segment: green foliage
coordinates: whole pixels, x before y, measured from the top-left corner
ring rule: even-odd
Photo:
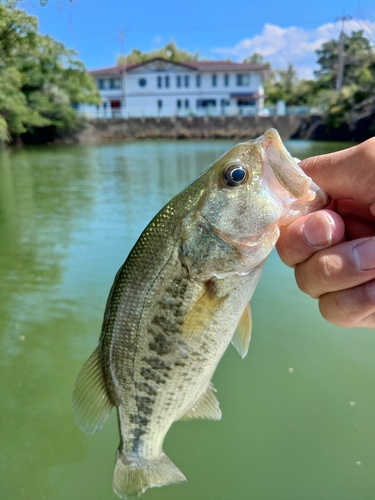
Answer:
[[[20,52],[25,53],[29,49],[35,47],[35,40],[37,32],[37,20],[35,16],[30,16],[25,12],[16,8],[17,2],[10,0],[0,1],[0,68],[5,64],[11,62]]]
[[[375,107],[375,52],[369,40],[363,34],[363,30],[354,32],[350,36],[343,34],[343,81],[342,88],[337,92],[335,91],[338,69],[339,41],[332,40],[324,44],[321,49],[317,51],[318,61],[321,67],[316,73],[317,81],[320,85],[321,95],[325,100],[326,110],[326,122],[333,127],[339,127],[342,123],[354,121],[361,115],[374,113]]]
[[[351,36],[342,33],[343,41],[344,73],[343,84],[346,85],[356,84],[360,75],[367,67],[374,54],[369,40],[363,36],[363,31],[361,30],[356,32],[352,32]],[[322,45],[321,49],[317,50],[318,62],[320,69],[314,73],[319,79],[325,76],[325,82],[326,88],[334,89],[336,84],[338,73],[339,48],[340,42],[336,40],[330,40]]]
[[[265,82],[266,104],[274,104],[279,100],[285,101],[287,105],[307,105],[325,110],[324,115],[326,123],[333,127],[338,127],[342,124],[354,121],[360,116],[375,113],[375,51],[369,40],[364,35],[363,31],[352,32],[350,36],[343,34],[342,44],[343,50],[343,82],[341,90],[336,92],[336,85],[338,74],[338,64],[340,45],[340,40],[331,40],[323,44],[317,52],[317,61],[320,67],[315,73],[315,80],[299,80],[295,71],[291,64],[286,70],[270,71],[270,78]]]
[[[250,56],[246,57],[243,61],[243,63],[254,64],[264,64],[264,57],[262,54],[255,52]]]
[[[0,141],[10,141],[25,132],[30,132],[39,127],[53,126],[57,134],[66,132],[76,127],[77,119],[73,106],[80,103],[100,104],[100,95],[91,76],[87,73],[84,66],[76,57],[76,53],[48,36],[43,36],[38,33],[37,20],[16,7],[16,2],[10,0],[0,1]]]
[[[270,72],[270,78],[266,81],[264,86],[266,95],[266,104],[274,104],[279,100],[283,100],[288,105],[300,104],[299,100],[296,95],[296,88],[299,83],[296,71],[290,63],[286,70],[274,70]]]
[[[163,48],[154,50],[148,53],[135,49],[127,56],[119,56],[117,60],[117,65],[146,62],[155,58],[162,58],[173,61],[177,62],[186,61],[193,61],[197,60],[199,56],[198,52],[195,54],[191,54],[186,51],[177,48],[174,42],[172,41],[167,44]]]

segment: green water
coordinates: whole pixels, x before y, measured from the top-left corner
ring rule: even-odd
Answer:
[[[71,392],[77,373],[97,343],[106,298],[114,276],[143,228],[162,205],[233,144],[229,141],[205,142],[140,142],[84,147],[50,147],[3,151],[0,155],[0,498],[4,500],[116,500],[111,485],[118,434],[115,413],[102,431],[87,437],[75,426],[70,407]],[[248,356],[243,361],[230,345],[214,377],[223,414],[221,422],[192,421],[173,424],[165,443],[165,451],[187,477],[189,483],[148,490],[142,498],[152,500],[322,500],[367,500],[375,497],[375,332],[368,330],[345,330],[330,325],[319,317],[316,302],[299,292],[293,280],[293,273],[272,253],[252,301],[253,317],[253,336]],[[345,145],[291,141],[286,146],[300,158],[337,149]]]

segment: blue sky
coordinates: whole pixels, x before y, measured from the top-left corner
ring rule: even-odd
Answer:
[[[128,54],[134,47],[146,52],[163,46],[172,39],[178,47],[194,53],[199,50],[200,57],[207,59],[221,59],[230,58],[235,61],[240,61],[257,50],[276,68],[284,68],[290,62],[297,68],[301,77],[309,77],[316,66],[315,50],[325,41],[338,36],[341,22],[336,20],[345,14],[354,18],[346,23],[346,31],[364,29],[375,44],[375,4],[373,0],[291,0],[287,1],[263,0],[254,1],[238,0],[51,0],[43,8],[37,0],[23,0],[19,5],[29,13],[38,17],[41,33],[50,35],[76,51],[89,70],[115,65],[117,56],[124,50]],[[124,46],[119,38],[124,32]]]

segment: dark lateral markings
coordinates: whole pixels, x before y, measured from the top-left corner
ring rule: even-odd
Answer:
[[[158,372],[148,367],[142,367],[140,371],[141,376],[147,381],[150,380],[155,382],[158,384],[162,383],[163,384],[167,383],[165,378],[160,376]]]
[[[149,342],[149,348],[150,350],[155,352],[160,356],[162,356],[170,353],[173,349],[174,343],[170,340],[168,340],[167,336],[163,333],[157,333],[153,335],[153,340]]]
[[[150,384],[146,382],[142,382],[134,384],[136,388],[139,392],[143,392],[149,395],[150,396],[156,396],[157,394],[157,388],[154,387]]]
[[[166,362],[160,358],[156,357],[143,357],[141,361],[145,361],[152,368],[156,370],[164,370],[169,371],[173,368],[171,368],[171,364],[170,362]]]

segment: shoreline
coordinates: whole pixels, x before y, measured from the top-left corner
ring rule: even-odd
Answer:
[[[75,135],[75,140],[81,143],[91,143],[100,142],[117,139],[247,139],[257,137],[269,128],[276,128],[283,140],[294,139],[317,140],[350,141],[360,142],[374,135],[375,131],[375,117],[371,116],[366,117],[353,124],[346,124],[337,129],[329,129],[324,123],[320,116],[302,115],[288,115],[284,116],[270,116],[266,117],[254,116],[175,117],[112,119],[100,119],[91,121],[86,129]]]
[[[32,134],[24,134],[21,138],[20,143],[25,145],[54,143],[59,144],[70,144],[74,143],[87,144],[103,143],[115,140],[137,140],[170,139],[174,140],[193,139],[227,139],[248,140],[259,136],[269,128],[276,128],[283,140],[293,139],[331,141],[346,141],[361,142],[375,135],[375,115],[368,115],[353,123],[343,125],[336,129],[328,128],[321,116],[313,115],[288,115],[284,116],[232,116],[176,117],[130,118],[126,119],[120,118],[88,120],[84,119],[80,130],[56,139],[54,131],[51,127],[39,129]]]

